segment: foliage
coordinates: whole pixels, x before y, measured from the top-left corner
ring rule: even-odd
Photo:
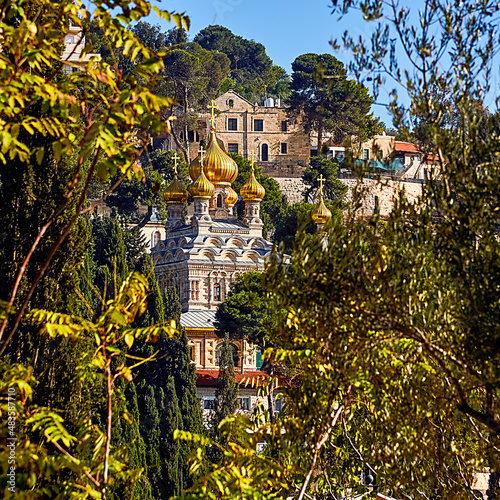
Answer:
[[[16,493],[11,497],[5,484],[5,496],[11,498],[25,498],[26,489],[30,491],[29,498],[42,498],[44,494],[75,498],[104,497],[110,485],[136,481],[140,476],[141,469],[125,471],[128,444],[111,449],[113,408],[117,402],[124,401],[119,380],[132,381],[132,368],[124,363],[112,366],[114,358],[128,356],[119,346],[131,346],[139,338],[151,339],[163,332],[173,336],[175,330],[171,327],[154,327],[135,329],[130,327],[137,315],[143,312],[147,295],[147,281],[140,274],[132,274],[124,283],[114,299],[107,302],[106,307],[94,323],[79,317],[41,310],[33,310],[29,316],[30,321],[41,326],[40,333],[54,339],[63,338],[77,342],[81,339],[90,338],[94,344],[94,349],[83,353],[77,360],[74,379],[80,384],[96,384],[105,388],[102,401],[105,409],[102,413],[105,425],[101,426],[98,419],[89,414],[81,414],[75,434],[69,433],[57,409],[42,407],[31,403],[33,388],[36,384],[32,370],[20,364],[2,363],[2,380],[0,388],[2,396],[2,411],[12,411],[9,395],[15,394],[16,432],[18,439],[16,446],[16,465],[19,469],[16,475]],[[9,469],[9,449],[3,444],[1,466],[3,477]],[[33,444],[29,436],[43,434],[45,443]],[[3,435],[8,436],[7,420],[1,427]],[[131,416],[125,411],[123,418],[131,422]],[[59,481],[53,482],[53,474],[59,474]],[[144,360],[139,360],[135,365],[141,364]],[[12,393],[9,387],[16,388]]]
[[[261,272],[249,272],[239,276],[231,285],[231,289],[226,299],[217,309],[215,326],[219,336],[229,335],[230,339],[236,338],[248,340],[259,345],[263,348],[267,346],[269,335],[275,326],[277,318],[273,306],[261,284]]]
[[[235,380],[235,370],[233,358],[233,350],[228,338],[227,334],[219,352],[218,361],[219,371],[215,395],[215,408],[212,413],[210,421],[210,434],[213,440],[219,444],[219,446],[210,447],[209,454],[213,462],[219,462],[222,458],[222,450],[227,444],[225,437],[221,431],[220,426],[226,417],[234,415],[238,407],[238,386]]]
[[[328,200],[340,204],[347,190],[347,186],[340,181],[337,176],[339,167],[338,163],[332,161],[321,157],[315,157],[311,159],[309,167],[304,173],[302,177],[303,183],[309,186],[304,193],[304,197],[307,202],[317,201],[313,198],[312,193],[318,193],[320,176],[324,178],[323,191],[324,197]]]
[[[266,53],[263,45],[252,40],[248,40],[234,34],[228,29],[219,25],[212,25],[203,29],[195,36],[194,41],[207,50],[227,54],[231,65],[228,75],[234,86],[228,87],[226,91],[230,88],[247,97],[268,92],[280,82],[286,78],[286,72],[278,66],[273,65],[272,61]]]
[[[275,241],[283,244],[283,248],[285,252],[292,252],[297,235],[302,231],[309,235],[314,234],[317,230],[317,226],[312,220],[311,215],[312,211],[316,208],[317,204],[303,202],[287,206],[280,214],[276,224],[276,230],[274,236]],[[333,217],[340,217],[341,213],[337,206],[325,200],[325,204],[332,213]]]
[[[377,122],[369,112],[373,101],[366,88],[353,80],[347,79],[346,72],[343,64],[333,56],[328,54],[304,54],[297,57],[292,64],[292,75],[290,105],[290,117],[297,119],[299,115],[306,134],[313,130],[318,133],[318,153],[321,149],[324,131],[333,134],[334,139],[338,145],[348,136],[356,135],[362,139],[368,138],[367,133],[379,132],[380,127]]]
[[[29,302],[57,252],[70,234],[79,216],[94,206],[84,208],[85,197],[93,177],[103,182],[120,172],[119,183],[123,178],[143,180],[143,172],[136,162],[152,134],[157,134],[167,127],[159,111],[172,103],[171,99],[153,94],[151,83],[164,66],[161,58],[140,43],[137,37],[127,28],[131,19],[138,21],[152,11],[150,3],[106,2],[94,1],[90,10],[78,2],[38,0],[22,1],[7,5],[0,13],[0,24],[3,43],[0,57],[1,89],[2,95],[0,129],[3,138],[0,155],[1,163],[16,162],[24,166],[18,170],[23,175],[36,172],[32,179],[40,178],[42,164],[56,175],[67,158],[72,157],[73,166],[67,179],[57,187],[56,203],[47,213],[43,209],[36,236],[29,235],[24,248],[15,256],[16,264],[8,274],[9,292],[1,298],[9,304],[10,320],[3,320],[0,330],[3,352],[19,327]],[[73,66],[71,62],[62,59],[61,45],[70,26],[81,27],[83,35],[93,19],[105,37],[109,37],[117,48],[123,47],[123,51],[135,65],[134,74],[115,71],[102,59],[90,57],[83,70],[64,75],[62,65]],[[45,236],[52,227],[57,228],[57,234],[38,263],[35,276],[30,276],[26,287],[19,287],[33,255],[46,241]],[[168,20],[172,18],[171,14],[155,8],[155,13]],[[184,18],[176,14],[175,19],[180,24]],[[85,47],[84,54],[91,48]]]

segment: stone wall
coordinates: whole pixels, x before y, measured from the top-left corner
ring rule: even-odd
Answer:
[[[422,183],[418,182],[393,180],[391,179],[380,181],[373,179],[364,179],[363,184],[364,194],[361,212],[360,216],[370,216],[378,209],[381,216],[385,217],[391,212],[395,197],[403,188],[409,201],[414,201],[422,194]],[[299,203],[304,201],[303,193],[306,187],[301,178],[289,177],[275,177],[282,191],[290,204]],[[357,178],[341,178],[340,181],[349,187],[346,196],[346,201],[349,202],[352,198],[352,191],[357,182]]]
[[[282,192],[286,197],[288,202],[291,204],[299,203],[304,201],[303,192],[306,188],[306,186],[303,182],[301,178],[281,177],[276,177],[275,179],[278,183]]]

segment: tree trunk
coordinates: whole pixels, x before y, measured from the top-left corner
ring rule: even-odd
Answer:
[[[323,128],[322,124],[319,124],[318,129],[318,143],[317,147],[318,151],[318,156],[320,156],[321,152],[322,141],[323,137]]]
[[[187,163],[189,163],[191,159],[190,156],[190,152],[188,136],[188,126],[186,121],[185,124],[184,130],[185,136],[185,149],[187,157]],[[184,88],[184,105],[185,121],[188,113],[188,89],[187,84]]]

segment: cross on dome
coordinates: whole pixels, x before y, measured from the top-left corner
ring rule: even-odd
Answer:
[[[178,171],[177,170],[178,165],[177,162],[180,158],[177,154],[177,152],[174,152],[173,158],[174,160],[174,172],[177,176]]]
[[[214,128],[215,128],[215,110],[218,110],[218,108],[214,100],[212,100],[210,105],[207,106],[207,107],[211,112],[211,119],[210,117],[211,127]]]
[[[322,174],[321,174],[318,180],[319,180],[320,186],[320,194],[323,195],[323,184],[325,180],[325,179]]]
[[[201,144],[199,151],[200,155],[200,162],[203,167],[204,154],[205,156],[206,151]]]

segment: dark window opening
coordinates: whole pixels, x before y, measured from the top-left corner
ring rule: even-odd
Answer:
[[[318,152],[317,149],[311,149],[310,152],[310,157],[316,157],[318,156]]]
[[[237,129],[237,119],[233,118],[229,118],[228,121],[228,130],[232,131],[236,131]]]
[[[221,301],[221,288],[220,284],[215,284],[213,288],[214,296],[214,301]]]
[[[281,153],[283,154],[287,154],[287,143],[281,143]]]
[[[257,120],[254,120],[254,131],[263,131],[263,120],[259,119],[255,119]]]
[[[215,398],[204,398],[203,403],[203,408],[206,410],[214,410],[215,408],[216,401]]]
[[[282,121],[281,124],[281,131],[283,132],[287,132],[287,121]]]
[[[228,143],[228,153],[238,153],[238,143]]]
[[[229,99],[228,104],[229,107],[232,108],[233,108],[234,104],[234,101],[231,99]]]
[[[234,344],[233,343],[229,343],[229,345],[232,351],[233,361],[235,367],[237,367],[239,363],[238,347]],[[224,346],[224,342],[220,342],[216,347],[216,363],[218,367],[222,350]]]
[[[194,131],[188,131],[188,141],[190,142],[194,142],[194,136],[195,138]]]
[[[222,196],[223,195],[219,194],[218,193],[216,201],[217,207],[218,208],[222,208],[223,204],[222,203]]]
[[[268,161],[268,146],[267,144],[263,144],[261,150],[261,161]]]

